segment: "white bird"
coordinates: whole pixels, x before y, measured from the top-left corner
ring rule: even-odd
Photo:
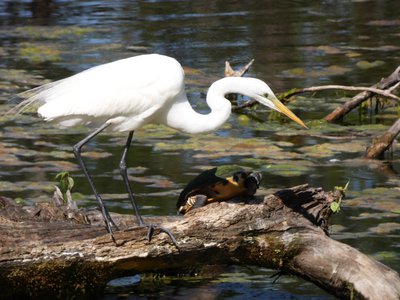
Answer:
[[[234,77],[226,77],[213,83],[208,90],[206,101],[211,111],[207,114],[197,113],[190,104],[185,93],[184,72],[178,61],[171,57],[155,54],[149,54],[123,59],[91,68],[68,78],[53,82],[23,93],[26,99],[16,107],[21,111],[36,102],[42,105],[37,110],[39,115],[47,121],[53,121],[67,127],[79,124],[94,124],[98,126],[96,130],[75,145],[73,149],[75,155],[90,184],[101,209],[107,229],[114,241],[112,226],[118,229],[107,210],[101,197],[97,191],[91,177],[81,156],[81,150],[84,145],[105,129],[114,131],[129,132],[127,141],[120,162],[120,170],[139,225],[148,227],[148,239],[150,239],[153,227],[144,223],[139,213],[127,176],[126,158],[131,142],[134,131],[147,123],[160,123],[181,131],[189,133],[199,133],[212,131],[220,127],[228,118],[231,112],[231,102],[225,98],[225,94],[236,93],[241,94],[256,100],[260,103],[284,114],[302,126],[306,127],[304,123],[279,101],[267,84],[260,80],[254,78]],[[169,235],[176,245],[175,239],[168,230],[160,228]]]

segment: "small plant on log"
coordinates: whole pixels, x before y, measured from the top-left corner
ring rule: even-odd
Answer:
[[[341,205],[342,201],[343,198],[350,182],[349,180],[344,187],[340,186],[335,186],[335,191],[339,191],[340,192],[342,196],[337,199],[337,201],[333,201],[330,205],[330,209],[331,209],[333,213],[338,213],[340,210]]]
[[[71,197],[71,191],[74,185],[74,181],[72,177],[68,174],[70,173],[66,171],[65,172],[61,172],[56,175],[55,178],[55,179],[59,181],[58,186],[57,186],[61,192],[63,197],[63,201],[64,203],[68,203],[68,197]]]

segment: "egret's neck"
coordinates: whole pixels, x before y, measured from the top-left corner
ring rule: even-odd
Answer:
[[[237,92],[242,89],[238,85],[242,84],[233,77],[227,77],[217,81],[211,85],[208,91],[206,100],[211,112],[207,114],[200,114],[193,110],[187,99],[185,94],[181,94],[178,101],[173,104],[167,116],[166,123],[169,126],[178,130],[190,133],[196,133],[212,131],[220,127],[228,118],[231,112],[231,102],[225,98],[225,94]]]

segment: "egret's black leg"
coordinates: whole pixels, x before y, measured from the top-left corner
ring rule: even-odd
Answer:
[[[120,162],[120,172],[123,178],[125,186],[128,192],[129,198],[130,200],[136,216],[137,220],[139,226],[145,226],[142,218],[139,213],[135,200],[128,178],[126,161],[126,157],[130,147],[134,131],[130,131],[126,143]]]
[[[126,160],[127,154],[129,150],[134,132],[135,131],[130,131],[128,136],[124,150],[120,162],[120,172],[122,176],[133,208],[138,222],[138,226],[143,227],[148,227],[147,239],[150,241],[153,234],[154,229],[155,225],[148,225],[144,223],[142,218],[139,213],[138,208],[136,204],[134,195],[131,188],[128,178]],[[166,233],[171,239],[174,244],[177,245],[176,240],[172,234],[169,230],[165,228],[160,226],[156,226],[162,231]]]
[[[81,148],[88,142],[98,134],[109,126],[110,124],[106,123],[92,133],[79,142],[73,147],[73,151],[78,162],[85,175],[87,178],[90,185],[99,204],[106,226],[109,233],[110,233],[113,240],[115,243],[115,239],[112,231],[112,225],[118,230],[118,228],[112,219],[109,213],[104,204],[104,202],[98,193],[91,177],[81,156]]]

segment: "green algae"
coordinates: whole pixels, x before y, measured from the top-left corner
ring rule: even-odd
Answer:
[[[398,231],[400,231],[400,223],[394,222],[384,222],[386,223],[381,223],[374,227],[369,228],[369,231],[373,233],[380,234],[387,234],[392,233]]]
[[[59,50],[56,44],[52,43],[38,43],[24,42],[19,44],[18,51],[18,56],[22,59],[27,60],[32,63],[36,63],[51,62],[59,61],[61,58],[61,50]]]
[[[9,30],[6,28],[0,29],[0,33],[7,36],[19,38],[30,39],[36,39],[41,40],[45,39],[54,40],[62,39],[68,37],[79,37],[92,32],[96,29],[88,27],[72,26],[19,26],[21,27],[15,26],[17,27],[13,27],[13,30]]]
[[[295,68],[284,71],[284,74],[289,77],[299,77],[316,78],[328,76],[333,76],[342,75],[346,73],[351,71],[351,69],[349,68],[337,65],[331,65],[326,67],[317,69],[313,69]]]
[[[286,177],[290,177],[299,176],[307,174],[311,172],[312,168],[309,167],[304,165],[300,165],[300,164],[295,161],[295,160],[289,163],[281,163],[268,165],[262,168],[262,171],[270,173],[274,175],[276,175]]]
[[[14,182],[4,181],[0,181],[0,191],[8,191],[19,192],[23,192],[27,190],[34,191],[45,191],[50,192],[54,190],[54,183],[42,181],[22,181]]]
[[[41,76],[33,73],[26,70],[20,69],[6,69],[2,68],[4,69],[0,69],[0,80],[4,86],[3,89],[6,88],[11,90],[18,89],[13,85],[16,84],[18,88],[20,85],[24,86],[28,85],[35,86],[41,85],[50,82]]]
[[[365,60],[361,60],[356,63],[356,66],[361,69],[366,70],[372,68],[379,67],[386,63],[383,61],[377,60],[370,62]]]
[[[317,158],[325,158],[333,156],[337,154],[344,153],[358,153],[363,154],[367,146],[367,142],[362,140],[358,140],[354,142],[329,143],[323,143],[310,146],[305,146],[298,149],[306,154],[308,157]]]
[[[374,188],[369,188],[362,191],[349,193],[350,199],[345,200],[347,206],[356,207],[364,207],[391,213],[393,211],[400,210],[399,195],[400,191],[398,187],[378,187]]]

